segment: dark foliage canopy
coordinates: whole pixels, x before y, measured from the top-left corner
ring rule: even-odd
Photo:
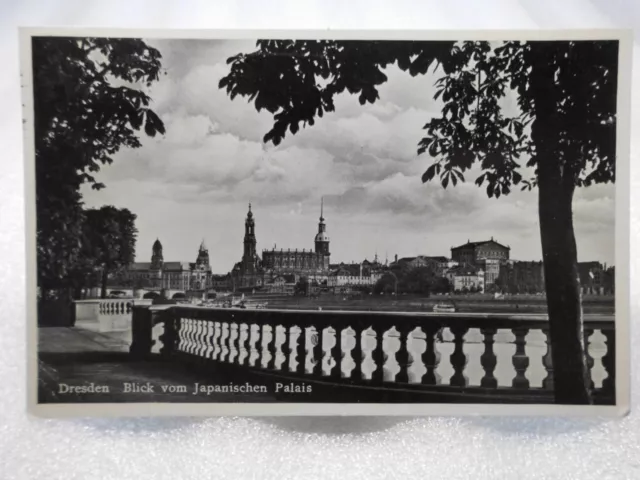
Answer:
[[[165,133],[163,123],[150,107],[151,99],[139,86],[148,86],[159,78],[161,65],[159,52],[137,39],[37,37],[32,40],[33,62],[34,119],[36,164],[36,186],[39,284],[43,289],[59,288],[65,285],[72,269],[78,267],[84,218],[81,203],[80,187],[86,183],[97,189],[104,187],[93,175],[104,165],[112,162],[113,155],[122,148],[140,148],[138,133],[141,129],[149,136]]]
[[[378,87],[388,80],[384,69],[392,64],[414,76],[424,74],[431,68],[438,73],[435,97],[443,102],[442,115],[424,124],[425,136],[418,144],[418,153],[427,153],[434,160],[422,177],[425,182],[438,177],[444,187],[464,180],[464,173],[478,162],[483,172],[475,181],[479,185],[485,183],[489,197],[508,194],[513,186],[522,183],[526,189],[537,185],[538,154],[542,143],[553,145],[554,160],[562,164],[567,181],[577,186],[614,181],[615,155],[615,126],[618,41],[520,42],[514,41],[495,43],[477,41],[451,42],[374,41],[275,41],[259,40],[255,52],[229,57],[230,73],[218,83],[231,97],[242,96],[253,102],[258,111],[265,109],[274,115],[274,124],[263,140],[278,145],[289,130],[293,135],[303,126],[315,124],[315,119],[335,110],[334,96],[344,92],[357,95],[361,104],[373,103],[379,98]],[[556,107],[554,116],[555,138],[538,134],[536,123],[536,96],[548,95]],[[540,92],[529,80],[531,71],[542,65],[551,68],[556,82],[551,90]],[[499,103],[509,92],[516,93],[520,113],[508,118]],[[525,166],[532,168],[533,178],[524,179]]]

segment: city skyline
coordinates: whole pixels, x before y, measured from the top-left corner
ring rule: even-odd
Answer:
[[[147,261],[155,238],[162,240],[167,260],[194,261],[201,238],[207,239],[213,272],[227,273],[242,256],[243,225],[248,203],[252,203],[255,215],[258,252],[272,248],[312,248],[322,196],[325,200],[325,216],[331,243],[332,263],[372,259],[377,250],[380,259],[424,254],[450,256],[450,247],[492,237],[512,248],[512,257],[521,260],[542,259],[537,208],[537,192],[513,191],[507,198],[491,199],[473,183],[479,171],[472,170],[466,174],[466,182],[445,190],[437,183],[422,184],[420,177],[430,162],[429,155],[416,156],[416,146],[423,133],[421,126],[441,107],[433,98],[433,73],[413,78],[390,66],[386,71],[389,81],[380,87],[380,100],[372,105],[360,106],[356,96],[338,96],[336,112],[317,120],[316,125],[287,138],[277,147],[263,144],[262,137],[273,123],[270,115],[237,98],[234,102],[218,86],[219,79],[227,73],[226,58],[240,52],[254,50],[255,41],[148,41],[161,51],[165,75],[147,91],[167,130],[165,137],[141,138],[142,148],[120,151],[95,177],[107,186],[101,192],[83,188],[84,202],[89,208],[109,204],[129,209],[138,216],[137,261]],[[600,185],[577,190],[574,201],[574,218],[579,260],[614,264],[614,185]],[[508,99],[506,108],[517,108]]]
[[[520,261],[541,261],[543,258],[530,258],[519,254],[522,249],[495,235],[490,235],[483,237],[469,237],[452,244],[442,252],[438,251],[425,250],[409,252],[393,251],[381,251],[377,248],[372,252],[361,252],[360,256],[349,258],[336,257],[333,237],[329,235],[331,239],[332,264],[349,263],[359,263],[365,260],[373,261],[376,254],[380,263],[393,262],[396,255],[400,259],[405,257],[428,256],[444,256],[451,259],[451,248],[461,246],[469,241],[474,242],[492,240],[509,247],[512,253],[511,260]],[[197,255],[200,246],[203,241],[209,251],[214,251],[214,255],[210,254],[212,266],[221,263],[219,257],[216,264],[215,245],[210,245],[209,238],[203,237],[193,243],[194,254],[179,258],[172,254],[177,250],[159,236],[146,235],[145,238],[153,238],[161,241],[166,261],[177,261],[192,262]],[[304,247],[308,252],[313,250],[313,237],[308,248],[301,242],[298,247],[294,241],[282,244],[275,242],[269,244],[268,240],[261,240],[259,222],[256,218],[256,204],[250,204],[256,224],[257,251],[259,255],[266,250],[296,250],[301,251]],[[136,251],[136,262],[144,262],[148,260],[144,254],[145,249],[138,240]],[[608,266],[615,266],[613,261],[608,262],[599,258],[585,259],[579,258],[580,262],[596,261]],[[213,268],[213,274],[228,274],[232,266],[226,270]],[[303,221],[303,227],[310,225],[317,229],[317,217],[314,222]],[[300,230],[296,236],[291,238],[303,238],[306,232]],[[269,228],[268,232],[278,234],[279,228]],[[151,243],[148,248],[148,256],[151,257],[152,248]],[[242,248],[242,234],[239,241],[240,249]],[[236,260],[228,260],[223,261],[236,263]],[[245,217],[248,210],[248,204],[244,213]],[[244,230],[244,216],[241,223]],[[242,256],[241,250],[238,259]],[[191,247],[190,243],[187,248]]]

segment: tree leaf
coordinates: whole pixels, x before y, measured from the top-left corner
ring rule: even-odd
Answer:
[[[514,170],[512,173],[512,180],[514,184],[514,185],[518,185],[521,182],[522,178],[521,174],[519,172]]]
[[[493,185],[489,184],[488,183],[486,190],[486,192],[489,198],[492,198],[494,193],[494,190]]]
[[[435,175],[436,171],[436,164],[435,163],[428,167],[428,168],[422,176],[422,182],[425,183],[433,179]]]

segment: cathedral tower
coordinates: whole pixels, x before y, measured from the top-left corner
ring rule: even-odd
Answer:
[[[154,270],[161,270],[163,266],[163,249],[162,245],[157,238],[152,247],[152,251],[151,264],[150,268]]]
[[[315,238],[315,252],[320,253],[325,255],[329,255],[329,238],[326,233],[326,226],[324,222],[323,211],[323,199],[321,199],[321,213],[318,226],[318,232]]]
[[[208,250],[203,239],[201,243],[196,261],[196,268],[200,270],[206,270],[210,269],[210,262],[209,257]]]
[[[253,270],[252,266],[255,265],[256,255],[256,246],[255,225],[251,208],[251,204],[249,204],[249,209],[245,223],[244,250],[242,262],[246,273],[249,273]]]

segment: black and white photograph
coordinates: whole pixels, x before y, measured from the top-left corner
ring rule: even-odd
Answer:
[[[389,33],[327,32],[231,32],[92,31],[22,31],[29,307],[29,410],[46,416],[118,414],[239,415],[555,414],[620,415],[628,410],[628,214],[630,41],[622,31]]]

